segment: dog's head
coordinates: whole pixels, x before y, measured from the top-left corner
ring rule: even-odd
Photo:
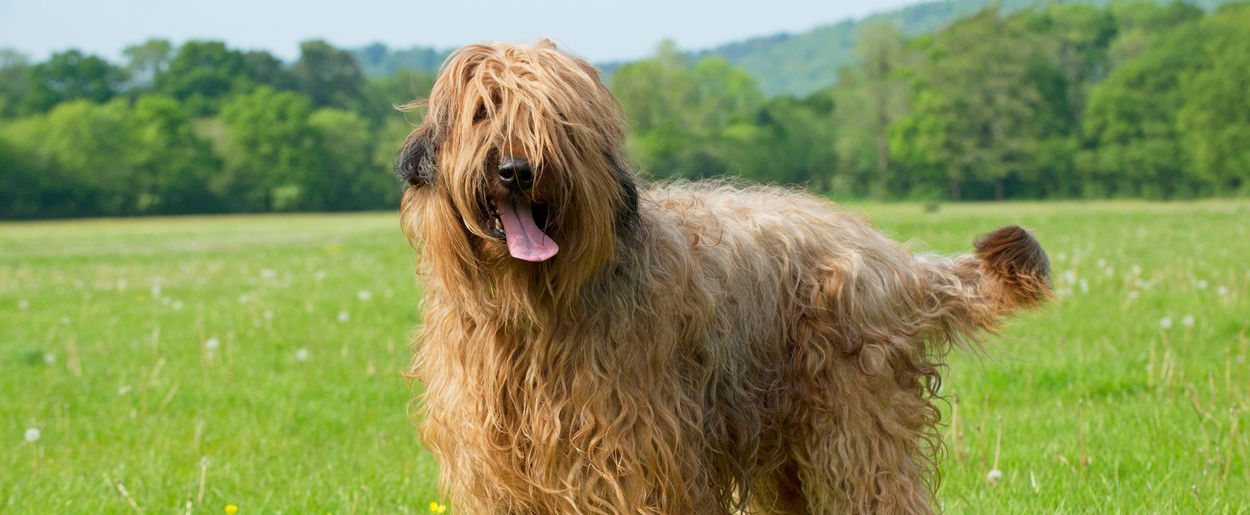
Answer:
[[[405,220],[410,235],[422,241],[426,252],[449,253],[463,266],[513,271],[538,268],[550,274],[586,275],[612,258],[617,237],[637,221],[637,180],[623,153],[625,126],[620,106],[588,62],[559,50],[546,39],[534,45],[487,44],[466,46],[453,53],[444,65],[427,100],[416,105],[428,107],[424,123],[411,133],[397,159],[396,172],[409,186],[404,200]]]

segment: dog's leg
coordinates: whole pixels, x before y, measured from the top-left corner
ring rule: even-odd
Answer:
[[[920,355],[905,349],[916,347],[902,342],[875,342],[864,345],[859,354],[848,356],[837,350],[845,348],[844,336],[832,326],[812,321],[799,324],[796,333],[796,410],[792,419],[793,435],[791,458],[796,466],[805,510],[796,513],[928,513],[933,500],[933,457],[936,451],[938,413],[925,386],[926,377],[936,373]]]

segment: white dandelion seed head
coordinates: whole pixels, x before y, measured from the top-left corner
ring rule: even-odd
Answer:
[[[1195,320],[1192,315],[1185,315],[1182,319],[1181,323],[1187,328],[1191,328],[1194,326]]]
[[[128,385],[123,385],[119,387],[117,392],[119,396],[123,396],[127,394],[131,391],[131,387]]]
[[[1172,328],[1173,322],[1171,318],[1166,316],[1161,318],[1159,324],[1160,328],[1166,330]]]
[[[263,314],[263,317],[267,320],[271,320],[274,318],[274,314],[273,310],[269,309],[271,310],[265,310]]]
[[[27,310],[29,307],[29,301],[26,299],[20,299],[17,304],[18,308],[23,311]]]
[[[373,296],[371,292],[367,290],[361,290],[357,293],[357,297],[359,300],[366,301],[371,300]]]
[[[993,484],[999,481],[1002,477],[1002,471],[998,469],[992,469],[987,473],[986,479],[989,483]]]
[[[302,362],[307,360],[309,356],[309,351],[305,348],[299,348],[295,353],[295,359]]]
[[[71,321],[69,317],[67,316],[62,316],[60,321],[62,325],[69,325]]]
[[[153,282],[150,288],[150,293],[151,297],[156,298],[161,296],[161,291],[160,279],[158,278],[153,281]]]
[[[261,277],[265,279],[272,279],[276,277],[276,271],[269,269],[262,269],[260,273]]]
[[[1197,281],[1197,287],[1200,289],[1207,289],[1209,285],[1208,281],[1204,280],[1201,280]]]
[[[346,323],[350,318],[350,314],[345,311],[340,311],[337,316],[337,321],[341,323]]]
[[[41,438],[42,433],[39,428],[32,427],[27,429],[24,434],[24,440],[29,443],[33,443],[37,441]]]
[[[214,337],[211,337],[206,340],[204,344],[206,349],[211,350],[215,350],[219,348],[220,342],[218,338]]]
[[[1217,294],[1220,296],[1225,296],[1227,295],[1229,291],[1227,287],[1225,286],[1219,286],[1217,289]]]
[[[43,357],[44,364],[52,365],[56,363],[57,359],[55,354],[51,353],[45,353]]]
[[[179,300],[174,300],[171,307],[176,311],[181,310],[183,306],[183,303]]]
[[[1142,273],[1142,269],[1140,265],[1134,264],[1131,268],[1131,273],[1134,275],[1139,275]]]
[[[1082,278],[1079,282],[1079,288],[1082,293],[1088,293],[1089,291],[1089,284],[1087,280]]]
[[[317,270],[314,274],[313,276],[315,280],[320,281],[325,279],[327,275],[327,273],[323,270]]]

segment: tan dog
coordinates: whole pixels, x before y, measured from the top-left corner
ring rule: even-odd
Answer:
[[[721,184],[677,184],[644,190],[623,151],[626,130],[620,107],[591,65],[542,41],[533,46],[496,44],[465,46],[448,59],[433,89],[424,123],[408,137],[396,170],[409,185],[402,206],[403,228],[417,252],[426,289],[412,375],[423,384],[423,439],[440,466],[440,479],[458,511],[469,513],[762,513],[929,512],[934,502],[935,460],[940,447],[936,400],[940,359],[953,343],[970,342],[1013,310],[1039,303],[1050,295],[1047,258],[1035,239],[1018,227],[1005,227],[978,240],[976,254],[952,259],[914,255],[861,220],[814,196],[776,188],[737,188]]]

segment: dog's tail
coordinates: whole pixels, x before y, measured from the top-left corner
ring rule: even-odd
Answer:
[[[989,303],[992,310],[999,314],[1005,314],[1017,310],[1040,305],[1052,297],[1053,293],[1050,283],[1050,264],[1046,253],[1030,232],[1015,225],[1000,228],[977,238],[975,242],[975,259],[963,260],[963,274],[977,276],[981,296]]]

